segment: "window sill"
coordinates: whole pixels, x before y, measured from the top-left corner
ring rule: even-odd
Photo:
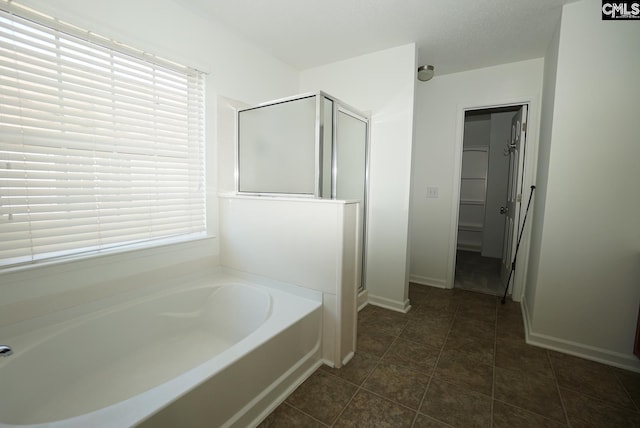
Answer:
[[[105,249],[86,253],[64,256],[16,265],[11,265],[0,268],[0,275],[31,271],[36,271],[46,268],[60,268],[66,270],[65,267],[72,266],[77,263],[94,261],[95,265],[117,263],[121,259],[128,258],[149,257],[173,251],[177,245],[185,245],[202,241],[215,239],[217,236],[203,234],[202,235],[185,238],[186,237],[172,238],[151,242],[138,243],[125,246]]]

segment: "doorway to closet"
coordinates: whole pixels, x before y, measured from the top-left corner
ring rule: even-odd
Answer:
[[[517,231],[522,185],[527,114],[527,104],[465,111],[459,207],[456,260],[453,287],[498,296],[502,295],[510,272]]]

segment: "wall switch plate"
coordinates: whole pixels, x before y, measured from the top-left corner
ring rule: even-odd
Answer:
[[[427,198],[438,198],[439,194],[439,188],[434,186],[428,186],[427,189]]]

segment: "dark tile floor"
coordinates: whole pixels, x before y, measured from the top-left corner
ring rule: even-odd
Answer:
[[[454,287],[456,288],[498,296],[502,296],[504,289],[504,285],[501,279],[501,259],[481,256],[481,253],[477,252],[458,250],[456,254],[456,261]]]
[[[520,305],[512,302],[502,305],[496,297],[459,290],[444,290],[412,284],[409,291],[413,309],[406,315],[368,305],[359,313],[357,353],[351,362],[339,370],[322,366],[280,405],[260,426],[265,427],[568,427],[640,427],[640,375],[525,344]]]

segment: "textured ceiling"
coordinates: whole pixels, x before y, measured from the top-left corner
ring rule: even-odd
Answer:
[[[241,37],[262,47],[284,62],[300,70],[412,42],[417,44],[420,64],[434,64],[438,75],[544,56],[543,55],[560,18],[561,6],[573,0],[301,0],[173,0],[178,3],[225,26]]]

